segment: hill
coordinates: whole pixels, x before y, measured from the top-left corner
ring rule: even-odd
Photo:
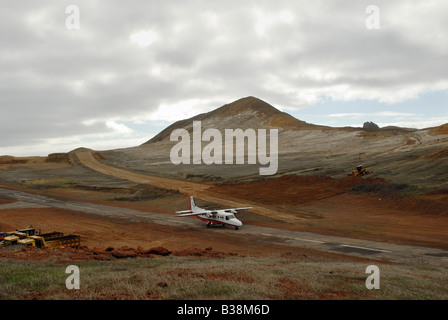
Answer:
[[[157,135],[142,145],[148,144],[168,138],[173,130],[181,128],[186,129],[191,133],[193,121],[201,121],[204,128],[214,128],[221,130],[228,128],[240,128],[244,130],[248,128],[271,127],[275,127],[284,130],[298,130],[322,128],[324,126],[318,126],[299,120],[284,112],[280,111],[271,105],[257,98],[251,96],[240,99],[209,112],[200,114],[191,118],[178,121],[166,128]]]
[[[201,121],[202,131],[212,127],[223,133],[225,129],[278,129],[278,170],[274,176],[289,174],[305,176],[320,176],[343,177],[357,165],[362,164],[373,172],[372,177],[379,177],[396,183],[409,185],[425,189],[434,189],[447,188],[448,172],[448,163],[445,151],[448,147],[448,138],[447,125],[420,130],[406,128],[390,127],[371,130],[350,127],[336,128],[307,123],[294,117],[255,97],[245,97],[206,113],[203,113],[188,119],[177,121],[143,144],[137,147],[100,152],[103,161],[107,164],[143,173],[202,181],[255,180],[268,177],[259,175],[260,164],[207,165],[203,163],[174,165],[170,158],[170,151],[178,142],[170,140],[170,134],[176,129],[185,129],[191,133],[194,121]],[[207,142],[202,142],[203,149]]]

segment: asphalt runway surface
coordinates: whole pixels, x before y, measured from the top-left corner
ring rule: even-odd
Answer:
[[[0,196],[16,199],[17,202],[1,205],[0,209],[27,208],[38,208],[53,207],[76,211],[100,216],[117,218],[132,222],[146,222],[168,226],[188,228],[196,230],[203,229],[203,232],[209,232],[224,233],[229,237],[229,241],[235,241],[247,234],[258,237],[261,242],[283,245],[287,245],[293,247],[306,248],[333,253],[340,253],[354,256],[407,264],[427,264],[438,266],[448,267],[448,251],[439,249],[396,244],[358,239],[332,236],[298,231],[285,230],[244,224],[244,214],[239,215],[243,225],[238,231],[228,227],[219,227],[207,228],[205,223],[198,219],[177,217],[174,212],[170,215],[96,204],[85,202],[69,200],[63,200],[4,188],[0,188]]]

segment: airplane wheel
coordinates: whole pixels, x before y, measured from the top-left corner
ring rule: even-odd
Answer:
[[[238,230],[240,228],[236,227],[235,226],[235,230]]]
[[[210,228],[210,223],[208,223],[207,226],[207,228]]]

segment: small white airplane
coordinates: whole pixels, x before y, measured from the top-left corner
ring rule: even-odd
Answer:
[[[242,222],[235,217],[235,214],[240,210],[245,210],[252,209],[252,207],[238,208],[223,209],[213,210],[207,210],[196,206],[194,200],[193,196],[190,196],[190,210],[176,211],[176,213],[180,213],[177,217],[194,216],[200,219],[200,220],[208,222],[207,227],[218,224],[234,226],[236,230],[242,226]]]

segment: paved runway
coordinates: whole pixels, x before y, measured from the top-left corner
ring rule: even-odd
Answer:
[[[69,200],[62,200],[8,189],[0,188],[0,196],[16,199],[18,202],[0,205],[0,209],[17,208],[32,208],[53,207],[72,210],[102,216],[118,218],[133,222],[149,222],[157,224],[198,229],[202,229],[206,232],[214,232],[227,233],[229,237],[234,240],[246,234],[259,237],[261,242],[286,245],[293,247],[308,248],[327,252],[338,253],[380,260],[386,260],[399,263],[427,264],[448,267],[448,251],[444,250],[422,247],[403,245],[350,238],[323,235],[305,232],[283,230],[274,228],[246,225],[238,230],[227,228],[206,228],[205,224],[197,219],[189,218],[184,218],[163,214],[89,203],[85,202]],[[244,217],[241,213],[240,217],[244,224]]]

